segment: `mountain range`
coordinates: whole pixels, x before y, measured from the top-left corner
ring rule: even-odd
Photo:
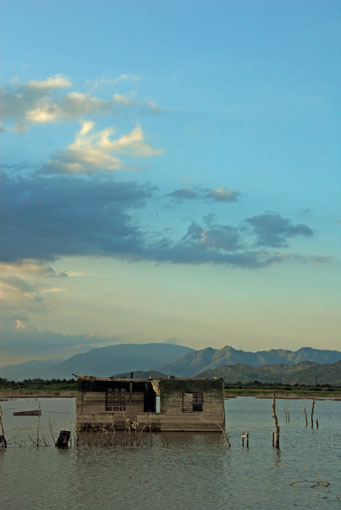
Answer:
[[[90,375],[102,377],[109,377],[117,373],[128,372],[142,370],[157,369],[167,363],[171,363],[191,352],[193,349],[183,346],[173,344],[159,343],[150,343],[146,344],[121,344],[98,348],[93,349],[85,353],[75,355],[62,362],[56,363],[33,361],[18,365],[12,365],[0,367],[0,377],[13,380],[21,380],[31,378],[39,378],[46,379],[61,378],[72,379],[72,374],[83,375]]]
[[[189,353],[170,364],[162,367],[162,371],[178,377],[191,377],[205,371],[211,370],[223,365],[246,364],[252,366],[272,365],[283,364],[293,365],[305,361],[313,361],[320,364],[329,364],[341,360],[341,352],[330,350],[321,350],[308,347],[301,348],[295,351],[280,349],[273,349],[266,351],[249,352],[235,349],[230,346],[226,346],[220,349],[207,348]]]
[[[296,365],[282,364],[268,365],[256,367],[245,364],[226,365],[202,372],[197,376],[208,378],[214,377],[223,378],[226,384],[234,384],[238,382],[245,383],[251,383],[255,381],[266,383],[277,383],[293,385],[297,384],[302,385],[322,385],[341,386],[341,361],[331,364],[320,364],[309,361],[305,361]]]
[[[305,347],[295,351],[280,349],[252,352],[235,349],[229,345],[219,349],[207,348],[200,350],[195,350],[185,346],[163,343],[149,343],[147,344],[121,344],[93,349],[85,353],[75,355],[62,362],[54,362],[32,361],[21,364],[0,367],[0,377],[13,380],[20,380],[31,378],[41,378],[45,379],[60,378],[71,378],[73,374],[81,375],[108,376],[125,373],[154,370],[179,377],[192,377],[198,375],[225,377],[227,381],[246,381],[248,376],[253,381],[262,379],[255,367],[263,366],[262,377],[274,377],[283,372],[290,373],[290,366],[299,366],[303,369],[318,370],[318,364],[334,364],[341,359],[341,351],[323,350]],[[313,365],[304,365],[304,362],[313,362]],[[336,370],[341,369],[339,364]]]

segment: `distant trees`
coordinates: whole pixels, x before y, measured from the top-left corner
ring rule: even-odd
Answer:
[[[77,382],[73,379],[42,379],[40,378],[26,379],[22,381],[11,381],[0,377],[0,389],[14,389],[18,390],[25,389],[30,389],[34,390],[37,389],[42,390],[46,389],[55,390],[74,390],[77,386]]]

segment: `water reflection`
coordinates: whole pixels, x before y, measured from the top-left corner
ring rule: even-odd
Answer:
[[[79,438],[78,446],[65,450],[49,447],[34,448],[27,439],[27,433],[36,432],[36,417],[13,417],[13,410],[21,406],[19,401],[1,402],[6,433],[25,442],[21,448],[15,442],[5,451],[0,452],[1,484],[7,489],[0,491],[0,510],[41,508],[56,509],[89,509],[97,506],[104,510],[139,509],[230,509],[317,508],[339,508],[341,491],[341,443],[338,436],[341,422],[341,402],[318,402],[315,408],[320,424],[318,431],[305,426],[303,408],[311,408],[311,403],[302,401],[278,401],[277,410],[281,427],[281,450],[272,449],[271,436],[274,428],[271,412],[271,400],[237,398],[227,401],[227,429],[232,445],[229,450],[222,434],[208,433],[146,433],[139,444],[129,442],[122,431],[105,438],[97,433]],[[41,433],[50,438],[49,419],[56,433],[63,429],[74,429],[74,401],[61,399],[42,399]],[[328,480],[331,487],[304,485],[291,483],[300,480]],[[250,449],[241,446],[241,432],[250,432]],[[290,410],[290,422],[285,421],[284,408]]]

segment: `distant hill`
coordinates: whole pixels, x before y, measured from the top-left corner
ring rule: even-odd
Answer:
[[[31,362],[18,365],[4,367],[0,367],[0,376],[8,379],[19,380],[27,378],[42,378],[46,379],[59,378],[72,378],[72,374],[109,377],[116,373],[120,373],[143,370],[157,369],[166,363],[173,362],[184,355],[192,351],[193,349],[183,346],[173,344],[161,343],[150,343],[146,344],[122,344],[93,349],[85,353],[76,355],[60,363],[46,365],[44,362]]]
[[[149,343],[147,344],[122,344],[93,349],[85,353],[75,355],[62,362],[54,363],[50,362],[32,361],[19,365],[0,367],[0,377],[15,380],[21,380],[27,378],[41,378],[45,379],[60,378],[70,379],[73,373],[79,375],[109,376],[140,371],[148,371],[152,370],[179,377],[190,377],[224,366],[245,365],[245,373],[252,373],[253,368],[265,365],[290,365],[287,369],[289,374],[290,367],[307,361],[322,364],[333,364],[341,359],[341,351],[322,350],[305,347],[295,351],[280,349],[274,349],[266,351],[251,352],[235,349],[229,345],[219,349],[207,348],[197,351],[190,348],[174,344],[160,343]],[[254,381],[258,376],[252,375]]]
[[[197,351],[193,351],[180,358],[174,362],[160,367],[160,370],[178,377],[191,377],[204,371],[210,370],[223,365],[244,364],[255,366],[278,364],[287,364],[291,365],[300,363],[304,361],[311,361],[322,364],[332,363],[341,360],[341,351],[322,350],[305,347],[295,351],[280,349],[274,349],[266,351],[249,352],[235,349],[230,346],[226,346],[220,349],[207,348]]]
[[[296,365],[282,364],[266,365],[258,367],[242,364],[228,365],[217,367],[217,368],[201,372],[197,377],[214,377],[223,378],[226,384],[231,384],[239,382],[246,383],[257,381],[265,383],[299,384],[306,385],[328,384],[335,386],[341,386],[341,361],[331,364],[319,364],[314,362],[306,361]]]
[[[41,373],[48,373],[54,369],[59,362],[49,362],[34,360],[20,364],[14,365],[9,365],[0,367],[0,377],[10,380],[21,380],[33,378],[39,378]]]

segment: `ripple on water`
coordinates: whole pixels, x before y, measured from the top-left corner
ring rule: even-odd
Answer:
[[[153,509],[236,509],[341,508],[341,402],[317,402],[315,412],[320,424],[319,431],[305,427],[303,409],[310,411],[312,401],[277,401],[277,409],[281,430],[281,449],[279,453],[270,446],[273,423],[271,412],[271,401],[252,398],[235,398],[227,401],[227,429],[233,447],[229,450],[221,434],[168,433],[152,434],[152,447],[149,434],[145,434],[140,447],[125,446],[118,434],[114,441],[118,444],[105,446],[87,443],[62,451],[50,446],[36,449],[27,437],[36,435],[37,417],[13,417],[13,410],[32,408],[38,402],[15,400],[1,403],[7,437],[12,437],[12,443],[7,450],[0,451],[0,475],[1,479],[0,510],[63,509]],[[73,399],[41,399],[42,415],[40,432],[52,446],[51,429],[56,432],[64,428],[73,430],[75,409]],[[241,448],[240,433],[250,432],[250,449]],[[313,481],[330,480],[329,488],[319,483],[312,489]],[[284,409],[290,409],[290,423],[285,421]]]

